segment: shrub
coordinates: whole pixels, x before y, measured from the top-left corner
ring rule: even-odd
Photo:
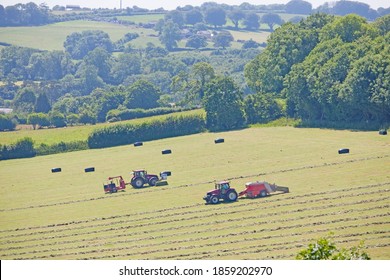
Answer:
[[[0,114],[0,131],[13,130],[14,130],[16,126],[15,122],[14,122],[8,117],[2,114]]]
[[[314,243],[309,244],[307,248],[299,252],[295,259],[306,260],[369,260],[370,258],[367,253],[363,251],[364,247],[364,242],[360,242],[359,246],[353,247],[349,249],[341,248],[343,249],[337,249],[336,245],[332,239],[332,233],[327,237],[323,237],[319,239]]]
[[[33,157],[37,154],[33,146],[33,141],[31,138],[27,137],[17,141],[15,144],[7,145],[2,146],[0,150],[0,159],[2,160],[11,159],[22,158]]]
[[[115,118],[115,119],[120,120],[129,120],[139,118],[149,117],[151,116],[168,114],[170,113],[182,111],[184,109],[178,108],[159,107],[161,108],[147,109],[149,110],[141,109],[131,109],[121,110],[115,109],[108,112],[106,117],[106,121],[109,121]]]
[[[68,142],[66,143],[61,141],[61,142],[55,144],[49,145],[41,143],[36,149],[36,154],[39,155],[44,155],[60,153],[75,151],[88,149],[88,145],[86,141],[76,141]]]
[[[96,129],[88,136],[88,144],[89,148],[102,148],[130,144],[139,141],[147,141],[171,137],[187,135],[201,132],[205,130],[205,118],[201,115],[192,115],[188,116],[179,116],[175,117],[171,116],[152,121],[139,124],[120,124]]]

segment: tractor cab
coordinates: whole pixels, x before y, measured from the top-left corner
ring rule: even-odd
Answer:
[[[145,179],[147,175],[147,171],[142,169],[143,170],[134,170],[133,173],[133,177],[140,177]]]
[[[222,181],[215,184],[215,189],[221,191],[221,193],[226,193],[230,188],[230,183],[227,181]]]

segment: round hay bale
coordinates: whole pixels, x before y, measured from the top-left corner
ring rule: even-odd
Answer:
[[[143,142],[135,142],[134,145],[135,147],[142,146],[143,146]]]
[[[165,154],[170,154],[173,152],[169,149],[165,150],[163,150],[162,152],[163,156]]]
[[[52,168],[51,171],[53,173],[61,172],[63,170],[60,168]]]
[[[224,139],[223,138],[219,138],[214,140],[215,144],[222,143],[224,143]]]
[[[85,168],[85,172],[87,173],[88,172],[94,172],[95,170],[95,168],[93,167],[87,167],[89,168]]]
[[[387,135],[387,130],[385,129],[381,129],[380,131],[379,129],[379,134],[382,135]]]
[[[343,148],[338,150],[338,154],[345,154],[349,153],[350,150],[347,148]]]

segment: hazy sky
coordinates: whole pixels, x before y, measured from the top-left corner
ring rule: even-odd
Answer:
[[[162,7],[165,9],[170,10],[174,9],[179,6],[191,5],[195,6],[199,6],[204,2],[212,2],[223,3],[231,5],[238,5],[245,2],[258,5],[261,4],[273,4],[277,3],[286,4],[291,0],[211,0],[207,1],[201,0],[168,0],[164,1],[154,0],[122,0],[122,8],[131,7],[135,5],[142,8],[155,9]],[[45,0],[26,0],[28,1],[21,0],[0,0],[0,4],[4,6],[14,5],[18,3],[23,3],[34,2],[38,4],[45,3],[50,7],[57,5],[80,5],[81,7],[98,8],[100,7],[105,8],[120,8],[120,0]],[[390,7],[390,0],[358,0],[359,2],[363,2],[368,4],[375,9],[382,7],[386,8]],[[326,0],[304,0],[313,4],[313,9],[326,2],[333,2]]]

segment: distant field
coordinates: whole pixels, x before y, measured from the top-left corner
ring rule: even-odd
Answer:
[[[90,133],[97,128],[107,126],[118,124],[119,122],[116,123],[100,123],[95,125],[71,126],[64,128],[29,130],[25,129],[7,132],[0,132],[0,144],[8,144],[15,143],[19,139],[26,137],[30,137],[34,140],[36,145],[43,143],[48,145],[58,143],[62,141],[64,142],[79,141],[87,140]],[[167,116],[168,115],[162,116],[156,116],[120,122],[121,123],[138,123],[148,121],[159,118]],[[198,114],[204,112],[201,108],[200,110],[195,110],[183,112],[173,113],[169,115],[176,116],[181,115]]]
[[[207,133],[148,142],[141,147],[125,146],[45,156],[28,159],[0,161],[0,177],[5,184],[0,190],[0,259],[243,259],[291,259],[310,242],[333,231],[337,247],[352,247],[364,240],[369,255],[374,259],[390,259],[390,139],[375,132],[360,132],[281,127],[277,128],[255,128],[219,133]],[[231,179],[231,185],[239,191],[243,190],[245,182],[263,180],[289,187],[291,193],[271,196],[263,199],[241,199],[237,202],[206,206],[202,199],[208,189],[212,189],[214,180]],[[102,182],[107,176],[123,175],[127,182],[132,169],[145,167],[153,174],[167,169],[173,173],[166,186],[137,189],[129,188],[124,192],[108,195],[103,194]],[[336,152],[342,147],[350,148],[350,154],[340,155]],[[84,173],[84,168],[92,166],[96,168],[95,173]],[[172,149],[172,155],[161,155],[161,149]],[[50,173],[52,167],[62,167],[62,173]],[[213,140],[223,136],[225,143],[216,145]]]
[[[112,41],[120,40],[127,32],[133,32],[127,27],[121,25],[109,23],[88,21],[70,21],[68,22],[62,22],[43,26],[33,27],[4,27],[0,28],[0,35],[1,41],[7,43],[25,47],[35,48],[45,50],[63,50],[63,44],[67,36],[74,32],[81,32],[85,30],[101,30],[108,33]],[[138,32],[147,32],[143,29]]]
[[[137,23],[144,23],[155,22],[161,19],[164,19],[165,14],[151,14],[147,15],[141,15],[123,16],[118,16],[117,18],[121,20],[126,20],[131,21]]]
[[[148,41],[156,45],[161,45],[156,32],[151,29],[140,28],[135,26],[130,26],[126,27],[121,25],[102,22],[76,20],[76,21],[62,22],[48,25],[32,27],[0,27],[0,41],[11,44],[25,47],[29,47],[44,50],[63,50],[63,44],[67,36],[74,32],[81,32],[85,30],[101,30],[108,33],[112,41],[119,40],[125,34],[129,32],[136,32],[141,36],[130,43],[135,47],[145,47]],[[260,43],[266,42],[269,32],[250,32],[243,30],[237,31],[230,31],[236,40],[245,40],[252,39]],[[153,14],[149,15],[120,16],[119,19],[123,19],[140,23],[152,22],[164,18],[164,14]],[[286,20],[298,15],[286,14],[280,14],[283,19]],[[226,26],[233,27],[233,24],[228,18]],[[267,25],[261,24],[261,30],[268,29]],[[186,44],[184,40],[178,44],[182,47]],[[233,48],[239,48],[241,45],[234,44]],[[263,14],[257,14],[260,16]]]

